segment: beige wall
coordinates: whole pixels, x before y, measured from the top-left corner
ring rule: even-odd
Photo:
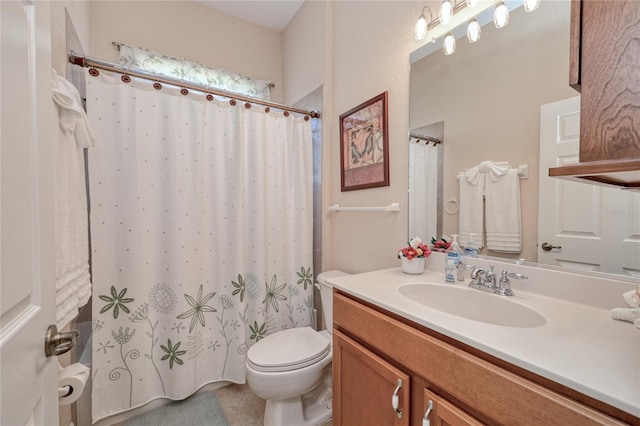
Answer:
[[[272,91],[272,100],[281,102],[283,93],[282,74],[282,42],[280,34],[218,12],[213,9],[191,1],[91,1],[91,34],[92,42],[89,54],[100,59],[117,62],[119,53],[111,43],[115,41],[150,49],[173,56],[195,61],[214,68],[222,68],[258,79],[270,80],[277,85]]]
[[[498,30],[492,25],[483,26],[481,41],[471,45],[466,38],[459,40],[455,55],[445,56],[441,50],[413,64],[411,80],[411,127],[415,128],[435,122],[445,121],[444,150],[444,177],[443,200],[458,196],[457,172],[474,166],[484,160],[507,161],[513,166],[529,164],[529,179],[521,181],[521,197],[523,236],[523,253],[508,257],[523,257],[530,261],[537,261],[537,244],[540,105],[575,96],[576,92],[568,86],[568,75],[570,2],[543,2],[536,12],[526,13],[521,7],[512,13],[508,27]],[[458,233],[458,216],[444,213],[444,234]]]
[[[283,99],[285,104],[293,104],[325,83],[325,76],[324,57],[327,45],[326,34],[326,28],[327,3],[319,1],[306,1],[294,18],[285,29],[282,34],[283,69],[284,93]]]
[[[419,46],[413,38],[412,28],[423,6],[422,2],[404,1],[341,1],[325,3],[324,28],[325,48],[324,54],[310,55],[303,44],[295,45],[296,51],[286,51],[284,69],[295,66],[286,62],[304,58],[304,64],[294,64],[299,69],[313,74],[324,69],[324,99],[323,124],[325,129],[324,150],[325,165],[323,170],[324,200],[323,218],[324,246],[324,269],[340,269],[350,272],[368,271],[397,265],[396,252],[407,242],[407,148],[409,81],[409,54]],[[390,186],[356,191],[340,192],[339,115],[384,91],[388,92],[390,167]],[[310,12],[319,5],[307,1],[285,32],[285,37],[306,37],[305,33],[308,28],[315,28],[317,15]],[[336,203],[349,206],[367,206],[386,205],[394,202],[401,203],[401,213],[373,212],[327,212],[327,206]],[[304,72],[286,76],[285,87],[303,87]],[[305,93],[287,93],[287,99],[296,99]]]
[[[333,68],[335,116],[339,115],[384,91],[388,92],[390,186],[356,191],[342,192],[340,183],[339,120],[334,121],[331,131],[331,197],[327,202],[350,206],[379,206],[400,202],[401,209],[400,213],[376,212],[336,212],[327,214],[331,222],[330,267],[351,272],[368,271],[398,265],[397,252],[407,242],[407,147],[409,76],[409,54],[415,47],[412,28],[421,7],[415,3],[386,1],[376,2],[335,2],[334,19]]]

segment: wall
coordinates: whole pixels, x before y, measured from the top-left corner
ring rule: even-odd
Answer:
[[[283,67],[284,95],[284,104],[293,104],[297,102],[303,97],[324,84],[325,78],[324,56],[326,52],[327,43],[326,36],[326,25],[327,5],[320,1],[306,1],[301,7],[294,18],[285,29],[282,34]]]
[[[409,83],[409,54],[420,45],[413,37],[413,26],[423,7],[424,2],[402,1],[342,1],[325,3],[324,24],[324,37],[326,41],[324,55],[309,55],[304,44],[289,44],[297,51],[286,51],[284,69],[295,66],[289,63],[304,58],[304,63],[295,64],[298,75],[287,75],[285,87],[302,88],[306,72],[312,74],[325,69],[323,122],[325,135],[323,184],[324,188],[323,231],[325,235],[323,270],[340,269],[350,272],[361,272],[398,265],[397,250],[407,243],[407,146]],[[341,192],[340,178],[339,127],[339,115],[384,91],[388,91],[390,186],[356,191]],[[285,44],[288,37],[305,37],[306,28],[315,28],[317,23],[311,9],[319,7],[315,2],[306,2],[285,32]],[[385,205],[398,201],[402,207],[400,213],[375,212],[327,212],[327,206],[337,203],[348,206],[366,206]],[[287,93],[287,99],[295,99],[305,93]]]
[[[280,102],[283,96],[282,71],[282,46],[280,34],[221,13],[213,9],[192,1],[91,1],[91,34],[92,42],[89,55],[102,59],[115,62],[119,61],[118,53],[112,42],[120,42],[149,49],[180,58],[196,61],[213,68],[222,68],[258,79],[271,80],[276,86],[272,91],[272,100]]]

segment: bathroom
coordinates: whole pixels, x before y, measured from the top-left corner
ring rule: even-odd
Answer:
[[[397,2],[327,2],[305,1],[282,33],[255,26],[220,13],[195,2],[50,2],[51,19],[52,65],[59,75],[66,75],[67,19],[71,19],[85,55],[117,62],[117,51],[111,42],[120,42],[151,49],[168,54],[274,81],[273,99],[286,104],[294,104],[319,89],[322,97],[322,180],[320,216],[316,220],[322,224],[319,236],[321,251],[315,257],[317,271],[336,270],[358,273],[398,266],[397,249],[406,245],[408,222],[405,208],[408,179],[407,133],[410,121],[410,54],[424,44],[413,38],[413,26],[424,2],[405,1]],[[340,186],[339,115],[384,91],[388,92],[389,185],[365,190],[342,192]],[[349,206],[382,206],[397,202],[401,205],[401,214],[331,212],[326,209],[333,204]],[[525,182],[528,200],[537,200],[537,186],[533,184],[537,168],[536,159],[515,155],[507,161],[513,164],[529,164],[532,173],[529,180]],[[527,224],[525,240],[536,245],[535,218],[529,216],[522,218]],[[537,213],[536,205],[529,204],[526,211]],[[525,256],[528,261],[537,261],[535,253]],[[456,194],[450,190],[444,194],[445,199]]]

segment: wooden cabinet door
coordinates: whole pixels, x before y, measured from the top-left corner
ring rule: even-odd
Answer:
[[[476,420],[449,402],[438,395],[425,388],[424,391],[424,408],[423,413],[427,414],[428,407],[431,406],[431,409],[427,418],[423,418],[422,426],[480,426],[483,424]]]
[[[334,329],[333,340],[333,426],[371,425],[409,426],[410,377],[405,373],[348,337]],[[392,406],[394,391],[398,401],[398,413]]]
[[[636,0],[618,0],[616,1],[582,1],[580,13],[580,58],[579,63],[582,100],[581,105],[581,125],[580,162],[604,160],[640,159],[640,76],[640,2]],[[574,12],[572,25],[574,29],[578,23]],[[573,37],[571,41],[575,42],[578,38]]]

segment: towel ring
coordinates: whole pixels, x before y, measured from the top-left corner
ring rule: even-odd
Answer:
[[[448,200],[447,201],[445,205],[445,210],[449,215],[453,215],[457,213],[459,210],[459,203],[455,197],[453,197]],[[451,209],[449,208],[449,204],[453,204],[455,208]]]

